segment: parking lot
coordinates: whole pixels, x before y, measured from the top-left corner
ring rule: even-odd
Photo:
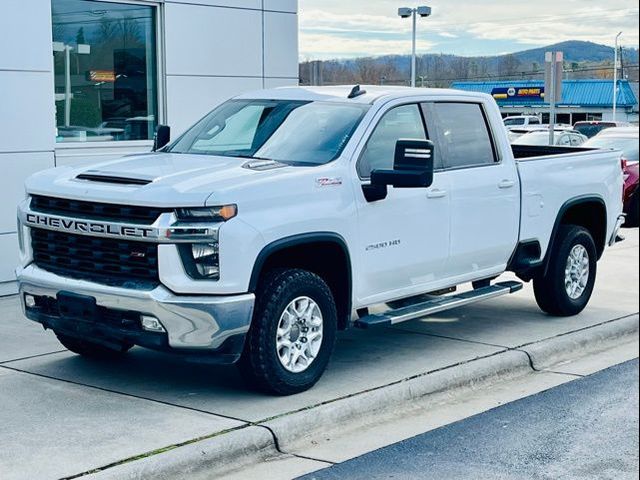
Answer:
[[[23,319],[15,296],[0,299],[0,325],[4,334],[0,338],[0,476],[3,480],[24,479],[54,479],[79,475],[128,459],[174,446],[262,422],[320,404],[380,388],[411,377],[488,356],[534,342],[638,313],[638,229],[625,231],[627,240],[608,251],[600,266],[598,280],[592,303],[582,315],[570,318],[548,318],[538,310],[529,285],[519,294],[448,312],[433,317],[379,330],[351,330],[340,335],[333,361],[319,384],[308,392],[285,398],[268,397],[248,390],[233,367],[215,367],[184,362],[173,357],[136,348],[119,363],[88,361],[62,349],[51,332],[43,332],[41,326]]]

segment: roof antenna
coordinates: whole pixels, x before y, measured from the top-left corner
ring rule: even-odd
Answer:
[[[351,91],[349,95],[348,96],[349,99],[353,99],[358,97],[367,93],[366,90],[362,90],[360,86],[361,85],[356,85]]]

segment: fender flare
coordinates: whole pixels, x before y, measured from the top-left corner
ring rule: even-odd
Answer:
[[[306,244],[319,243],[329,243],[338,246],[342,251],[346,259],[348,291],[346,293],[347,302],[346,309],[347,315],[351,315],[353,300],[353,277],[351,257],[346,240],[340,234],[332,232],[312,232],[289,236],[274,241],[266,245],[259,253],[254,264],[249,283],[249,292],[255,293],[257,289],[259,280],[265,264],[270,257],[278,252],[288,248],[302,246]]]

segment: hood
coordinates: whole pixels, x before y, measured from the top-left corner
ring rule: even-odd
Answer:
[[[108,203],[140,205],[161,207],[190,206],[204,206],[213,193],[223,193],[231,188],[263,181],[265,177],[291,172],[294,168],[277,162],[205,155],[162,153],[151,153],[125,157],[119,160],[87,167],[61,167],[40,172],[30,177],[26,184],[27,193]]]

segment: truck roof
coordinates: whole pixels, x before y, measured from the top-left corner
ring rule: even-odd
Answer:
[[[314,101],[342,102],[364,104],[372,104],[380,99],[391,100],[399,98],[418,96],[440,96],[451,95],[476,98],[485,97],[485,94],[458,90],[429,88],[417,88],[389,86],[361,85],[360,90],[367,92],[353,98],[348,98],[355,85],[341,86],[311,87],[307,86],[301,87],[284,87],[248,92],[234,98],[237,99],[268,99]]]

